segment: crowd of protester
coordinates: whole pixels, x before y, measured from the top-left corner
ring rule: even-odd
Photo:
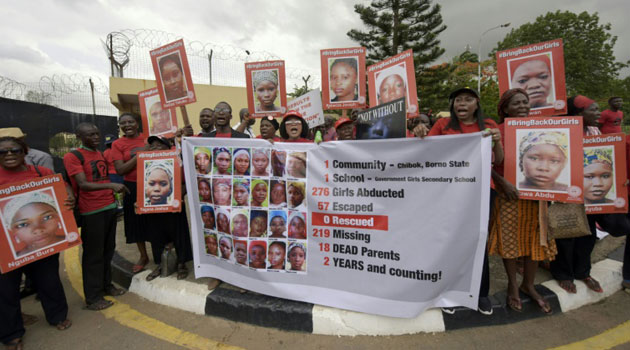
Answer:
[[[63,160],[67,174],[69,198],[64,204],[68,207],[78,206],[81,218],[83,249],[82,262],[85,302],[88,310],[102,310],[111,306],[112,302],[103,296],[121,296],[125,291],[113,285],[111,279],[111,262],[114,252],[118,210],[114,194],[123,194],[124,231],[127,243],[137,245],[139,257],[133,268],[134,273],[144,270],[149,261],[146,242],[151,242],[152,258],[158,266],[145,277],[149,281],[168,274],[161,262],[164,250],[175,250],[177,254],[177,279],[184,279],[189,274],[185,264],[192,259],[190,232],[185,209],[178,213],[139,215],[135,212],[137,151],[174,149],[182,137],[250,138],[254,137],[274,142],[320,142],[353,140],[356,136],[357,109],[339,118],[326,114],[324,126],[310,130],[302,115],[294,111],[287,112],[280,121],[267,116],[260,120],[258,137],[253,130],[254,120],[245,108],[239,111],[240,123],[231,128],[232,108],[227,102],[220,102],[213,108],[202,108],[199,117],[200,131],[196,133],[190,124],[180,129],[175,139],[153,136],[147,139],[142,135],[140,115],[124,112],[118,119],[121,137],[107,134],[105,154],[98,150],[102,132],[92,123],[80,123],[75,131],[81,145],[78,149],[65,155]],[[489,285],[488,254],[499,255],[503,260],[508,280],[506,305],[517,313],[522,310],[521,294],[531,297],[545,314],[552,313],[552,308],[534,288],[534,278],[540,262],[550,262],[550,271],[561,287],[569,293],[577,293],[576,280],[582,280],[589,289],[599,293],[603,292],[601,285],[591,276],[591,256],[596,240],[596,225],[629,234],[630,224],[617,220],[618,226],[610,225],[612,215],[588,215],[591,235],[578,238],[547,240],[540,238],[546,230],[539,213],[547,207],[547,201],[520,200],[515,186],[503,178],[503,119],[529,116],[530,103],[527,93],[520,89],[507,90],[502,96],[497,107],[498,123],[482,112],[479,94],[474,89],[460,88],[449,95],[450,116],[437,119],[430,113],[423,113],[407,122],[407,137],[419,137],[480,132],[493,140],[493,160],[488,247],[484,259],[478,310],[484,314],[492,314],[492,305],[488,297]],[[62,331],[73,324],[67,318],[68,307],[59,274],[59,255],[55,254],[15,270],[0,275],[0,339],[8,349],[21,349],[27,316],[21,313],[19,289],[23,273],[31,280],[43,307],[47,322]],[[52,163],[44,153],[28,147],[21,132],[16,128],[0,129],[0,185],[8,183],[53,174]],[[598,104],[583,95],[568,99],[569,115],[583,116],[585,135],[620,132],[622,98],[610,97],[610,110],[600,113]],[[630,290],[630,238],[626,238],[622,286]],[[211,278],[208,288],[213,289],[222,282]],[[215,225],[214,213],[209,213],[213,218],[203,225]],[[92,167],[94,162],[103,162],[107,167]],[[520,271],[524,276],[518,285],[516,274]],[[216,236],[213,242],[205,242],[217,250]],[[630,157],[630,137],[627,142]]]

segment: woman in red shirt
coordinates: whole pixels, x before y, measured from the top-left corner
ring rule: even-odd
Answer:
[[[314,141],[307,139],[307,137],[309,128],[308,125],[299,112],[295,111],[289,111],[283,116],[282,121],[280,125],[280,134],[284,142],[307,143],[311,143]]]
[[[136,215],[134,206],[136,199],[136,185],[137,179],[136,166],[137,162],[136,153],[140,151],[150,150],[145,144],[144,136],[140,133],[141,119],[139,115],[132,113],[123,113],[119,118],[119,126],[124,136],[113,142],[111,156],[113,160],[116,171],[118,175],[124,176],[124,185],[129,189],[130,194],[125,195],[123,201],[124,223],[125,234],[127,244],[136,243],[140,253],[140,259],[133,267],[133,272],[136,273],[143,270],[149,260],[145,243],[148,239],[146,229],[146,216]]]
[[[267,116],[262,118],[260,124],[260,134],[256,138],[260,139],[271,140],[275,142],[278,141],[278,142],[283,140],[277,136],[276,137],[276,132],[280,127],[278,122],[271,116]]]
[[[480,105],[478,92],[469,88],[460,88],[451,93],[449,97],[450,105],[450,113],[451,117],[439,119],[429,131],[426,126],[422,123],[415,127],[413,131],[418,137],[444,135],[471,133],[484,131],[484,136],[491,136],[493,141],[493,162],[498,163],[502,163],[504,155],[502,146],[500,142],[501,138],[501,134],[495,121],[489,118],[485,118]],[[493,311],[491,302],[488,297],[489,289],[489,269],[487,251],[484,255],[483,268],[479,294],[478,311],[485,315],[490,315]],[[490,203],[490,211],[492,211],[492,204],[495,190],[491,190]],[[444,308],[443,310],[448,313],[454,313],[453,308]]]
[[[22,338],[25,333],[20,304],[20,285],[23,273],[33,281],[37,289],[47,321],[59,330],[65,330],[73,324],[67,317],[68,309],[66,298],[59,274],[59,254],[55,254],[6,273],[0,274],[0,341],[9,349],[22,349]],[[53,171],[45,167],[29,165],[25,164],[24,158],[28,152],[28,147],[22,140],[11,137],[1,137],[0,142],[0,186],[15,182],[43,176],[52,175]],[[74,197],[70,188],[67,185],[69,198],[63,204],[70,210],[74,207]],[[5,198],[4,194],[0,198]]]

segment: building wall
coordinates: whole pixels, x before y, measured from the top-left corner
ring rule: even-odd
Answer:
[[[243,87],[231,87],[200,84],[194,84],[195,91],[197,98],[197,102],[185,106],[191,124],[196,134],[200,131],[199,120],[199,114],[202,109],[208,107],[214,109],[217,103],[224,101],[230,104],[232,108],[232,116],[231,125],[233,126],[239,123],[239,109],[247,107],[246,89]],[[156,87],[156,80],[149,80],[110,77],[110,99],[112,104],[118,108],[119,112],[134,112],[140,114],[140,109],[137,94],[141,91]],[[180,108],[177,108],[178,124],[181,128],[184,125]],[[256,136],[259,134],[259,119],[253,127]]]

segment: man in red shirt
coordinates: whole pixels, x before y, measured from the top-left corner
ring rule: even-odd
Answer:
[[[97,150],[100,140],[100,130],[92,123],[82,123],[77,126],[76,133],[82,144],[77,150],[81,155],[83,159],[72,153],[68,153],[63,157],[64,165],[74,189],[78,189],[78,199],[79,211],[83,217],[82,236],[83,245],[82,266],[84,292],[88,310],[101,310],[112,306],[113,302],[103,299],[105,295],[117,296],[124,294],[124,290],[114,287],[111,281],[111,261],[114,253],[117,216],[113,192],[130,192],[124,185],[110,182],[108,175],[108,165],[102,153]]]
[[[601,125],[600,129],[603,134],[618,133],[622,132],[621,125],[624,116],[621,110],[623,105],[623,101],[621,97],[611,97],[608,101],[610,108],[602,112],[599,120],[598,121]]]

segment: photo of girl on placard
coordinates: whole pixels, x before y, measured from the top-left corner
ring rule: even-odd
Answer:
[[[60,214],[59,205],[51,188],[37,191],[24,193],[4,199],[1,203],[4,228],[15,259],[36,252],[43,250],[66,241],[63,220]]]
[[[615,182],[614,151],[613,146],[603,146],[599,147],[584,147],[584,201],[585,205],[613,205],[616,198]]]
[[[531,109],[550,107],[556,99],[554,80],[552,53],[547,51],[546,53],[512,59],[507,61],[508,66],[510,88],[521,88],[527,92],[529,97]]]
[[[252,71],[252,75],[253,93],[255,101],[257,101],[255,105],[255,112],[281,111],[277,98],[279,94],[279,74],[277,69],[270,69],[268,70],[258,70]]]
[[[569,137],[569,133],[568,129],[529,129],[525,130],[517,130],[518,154],[517,162],[520,172],[516,174],[518,182],[517,187],[519,190],[523,189],[535,191],[562,192],[566,192],[570,183],[570,160],[568,156],[570,154]]]
[[[172,204],[174,187],[173,186],[173,180],[174,164],[171,159],[162,159],[164,160],[144,161],[144,174],[145,178],[144,185],[144,206],[168,206]]]
[[[355,101],[359,101],[359,86],[360,82],[358,70],[358,57],[342,57],[328,58],[329,72],[330,102],[333,103]]]
[[[173,117],[170,109],[166,109],[162,108],[161,103],[159,99],[159,95],[155,95],[145,99],[145,103],[147,104],[148,115],[149,131],[150,129],[149,135],[161,135],[171,133],[177,130],[173,125]]]
[[[380,105],[401,98],[409,96],[405,63],[403,63],[390,67],[376,73],[376,84],[378,103]],[[406,105],[409,106],[409,101],[406,101]]]
[[[188,84],[182,66],[182,62],[179,51],[177,51],[157,58],[160,76],[164,89],[164,93],[167,103],[182,98],[187,97],[188,91]]]

